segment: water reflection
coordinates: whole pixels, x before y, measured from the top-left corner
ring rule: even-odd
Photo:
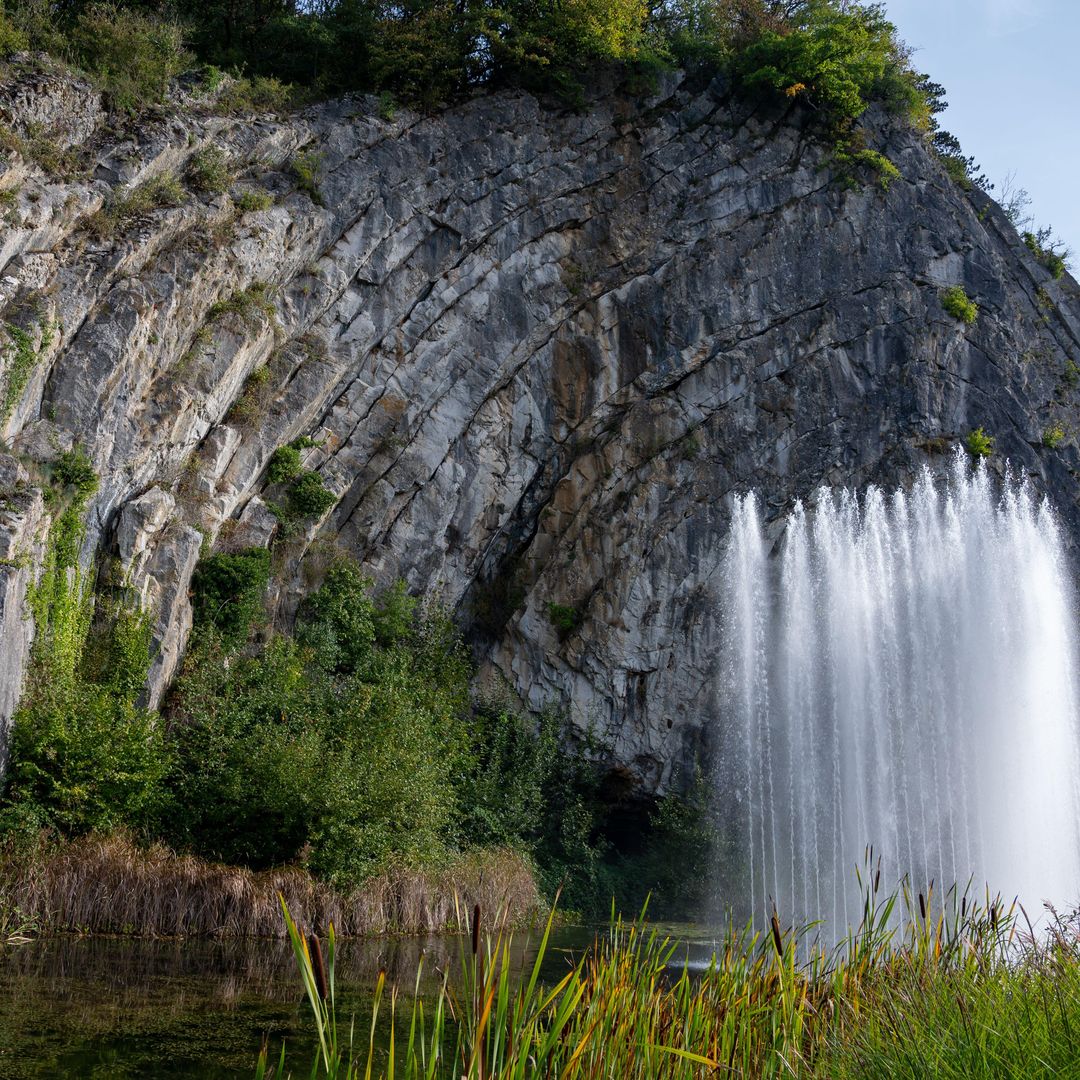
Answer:
[[[294,1070],[299,1076],[314,1049],[289,944],[279,940],[212,941],[154,941],[101,938],[50,938],[0,952],[0,1080],[91,1077],[127,1078],[161,1076],[190,1078],[251,1077],[256,1055],[265,1038],[276,1048],[285,1038]],[[446,937],[357,939],[339,942],[337,980],[343,1016],[367,1014],[370,990],[380,969],[410,997],[422,956],[425,988],[430,989],[460,962],[461,939]],[[543,970],[545,980],[556,981],[594,937],[592,928],[559,928]],[[523,969],[532,963],[540,932],[514,935],[514,965]]]

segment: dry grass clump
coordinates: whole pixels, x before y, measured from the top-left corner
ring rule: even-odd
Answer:
[[[393,868],[351,890],[338,890],[295,866],[259,871],[213,863],[188,855],[179,855],[160,845],[144,849],[122,835],[43,845],[30,854],[7,852],[0,860],[0,889],[14,907],[48,931],[156,936],[285,936],[278,896],[283,896],[306,925],[325,926],[332,922],[343,935],[459,931],[465,924],[465,912],[477,903],[506,911],[511,922],[525,922],[543,906],[530,867],[520,855],[504,850],[454,856],[440,869]]]

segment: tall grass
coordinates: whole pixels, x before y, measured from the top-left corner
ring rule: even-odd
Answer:
[[[257,872],[177,854],[162,846],[143,848],[121,835],[45,845],[29,852],[11,851],[0,854],[0,892],[26,917],[50,931],[161,936],[284,936],[278,897],[283,895],[297,916],[310,926],[333,924],[345,935],[458,931],[464,926],[458,897],[489,909],[505,908],[514,922],[532,918],[542,907],[531,868],[523,858],[510,850],[478,851],[455,857],[437,869],[392,868],[351,890],[336,889],[299,868],[289,867]]]
[[[549,942],[550,920],[531,968],[517,971],[510,961],[509,934],[501,924],[482,936],[475,912],[471,947],[455,983],[445,976],[438,991],[424,1000],[419,979],[403,992],[379,977],[369,1024],[339,1026],[335,1005],[333,929],[326,944],[325,981],[320,977],[316,940],[299,928],[282,899],[285,921],[314,1018],[319,1048],[309,1075],[346,1080],[360,1078],[503,1080],[532,1077],[686,1080],[701,1077],[911,1077],[1073,1077],[1080,1074],[1080,935],[1077,919],[1055,917],[1039,935],[1023,925],[1025,916],[988,897],[979,904],[953,888],[942,897],[903,890],[879,899],[876,874],[868,885],[862,921],[838,947],[827,949],[814,943],[815,928],[786,929],[775,911],[764,932],[729,926],[706,969],[694,972],[679,956],[679,946],[643,923],[617,919],[555,986],[544,986],[539,976]],[[275,1061],[265,1049],[256,1068],[260,1080],[290,1076],[283,1049]],[[376,1039],[389,1020],[389,1037]]]
[[[36,920],[26,914],[18,907],[14,905],[4,893],[0,890],[0,949],[6,946],[12,946],[26,943],[31,940],[38,928]]]

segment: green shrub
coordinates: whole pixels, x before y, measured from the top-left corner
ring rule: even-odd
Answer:
[[[974,458],[982,458],[989,457],[993,452],[994,439],[986,433],[981,426],[969,432],[965,439],[965,445],[970,455]]]
[[[373,625],[376,642],[386,649],[410,641],[416,624],[418,605],[417,599],[409,594],[405,582],[399,581],[382,593],[373,611]]]
[[[188,163],[186,174],[188,185],[196,192],[206,194],[220,194],[227,191],[232,181],[233,175],[228,156],[223,150],[215,146],[209,146],[197,152]]]
[[[38,361],[38,353],[29,332],[9,322],[4,328],[10,341],[9,354],[7,358],[3,399],[0,403],[0,426],[7,422],[15,408],[19,404],[32,372]]]
[[[36,628],[30,668],[19,707],[13,719],[9,743],[10,759],[1,817],[5,825],[20,828],[35,823],[66,835],[123,828],[145,830],[154,823],[160,803],[161,779],[169,765],[156,719],[136,704],[150,667],[150,621],[140,612],[118,604],[102,604],[103,622],[91,631],[92,598],[77,562],[84,529],[82,514],[98,480],[79,449],[63,454],[53,469],[53,481],[62,486],[54,501],[67,503],[50,528],[44,564],[27,600]]]
[[[216,104],[218,110],[225,113],[278,113],[287,111],[299,103],[301,96],[294,87],[274,77],[253,76],[232,78],[218,96]]]
[[[81,448],[77,446],[62,453],[53,465],[52,474],[54,482],[64,487],[70,488],[83,500],[95,492],[99,485],[99,479],[89,458]]]
[[[208,309],[207,320],[212,322],[229,314],[238,315],[244,322],[250,323],[257,314],[273,317],[275,309],[271,299],[271,289],[268,283],[257,280],[245,289],[234,292],[226,299],[216,302]]]
[[[291,446],[281,446],[275,450],[268,463],[267,470],[267,479],[269,483],[274,484],[285,483],[297,477],[302,470],[299,450]]]
[[[125,192],[112,198],[106,205],[90,222],[91,229],[99,235],[108,236],[140,217],[155,210],[178,207],[186,201],[187,195],[180,181],[172,174],[163,174],[152,178]]]
[[[193,616],[196,627],[213,627],[228,645],[238,645],[247,638],[255,621],[262,613],[263,601],[270,577],[270,553],[263,548],[253,548],[237,553],[219,553],[200,560],[192,579]]]
[[[1055,280],[1060,279],[1064,274],[1068,266],[1069,251],[1064,244],[1053,239],[1050,228],[1042,228],[1033,233],[1027,230],[1023,234],[1024,242],[1040,264],[1049,271]]]
[[[1042,444],[1049,449],[1056,449],[1062,444],[1066,437],[1066,432],[1063,426],[1059,423],[1053,423],[1046,428],[1042,434]]]
[[[325,205],[318,181],[318,177],[322,162],[322,155],[313,151],[307,151],[296,154],[289,163],[290,170],[297,184],[297,188],[308,196],[315,205],[320,207]]]
[[[287,506],[292,513],[299,517],[319,517],[336,504],[337,496],[326,487],[320,475],[313,471],[301,471],[292,483],[287,494]]]
[[[885,19],[883,9],[827,1],[791,5],[790,23],[777,29],[765,28],[735,55],[733,67],[737,79],[750,92],[768,92],[781,99],[795,100],[803,98],[836,120],[856,120],[866,109],[870,101],[885,99],[904,111],[914,111],[921,99],[903,69],[902,56],[892,25]]]
[[[161,800],[161,781],[167,769],[167,757],[155,718],[104,687],[89,683],[50,680],[33,688],[14,717],[10,737],[10,766],[6,803],[34,807],[41,822],[68,836],[125,827],[144,830],[155,820]]]
[[[838,143],[833,157],[847,186],[856,187],[856,175],[868,172],[875,176],[879,187],[887,192],[892,182],[902,177],[899,170],[887,156],[875,150],[863,147],[859,148],[854,139],[841,139]]]
[[[184,48],[182,29],[178,25],[144,14],[124,5],[109,3],[92,3],[82,9],[68,36],[68,47],[75,62],[93,77],[105,92],[112,108],[132,113],[164,100],[171,81],[191,65],[193,58]]]
[[[240,213],[259,212],[270,208],[274,201],[272,196],[267,192],[260,190],[253,190],[249,189],[238,195],[234,201],[237,209]]]
[[[253,426],[259,423],[265,414],[272,398],[272,386],[271,373],[268,366],[264,365],[253,370],[245,381],[242,391],[227,413],[227,422],[244,426]]]
[[[959,155],[949,154],[940,154],[938,158],[951,180],[965,191],[970,191],[974,186],[970,173],[969,160]]]
[[[0,8],[0,60],[14,53],[26,50],[30,47],[30,41],[26,34],[14,25],[4,11]]]
[[[397,111],[397,105],[393,94],[385,90],[379,94],[378,105],[378,115],[381,120],[390,123],[394,121]]]
[[[968,297],[964,289],[960,286],[953,286],[946,289],[942,294],[941,300],[944,310],[958,320],[969,325],[975,323],[978,313],[978,305]]]
[[[571,606],[552,602],[548,604],[548,618],[556,630],[560,641],[564,640],[568,637],[577,629],[581,622],[581,616],[577,609]]]
[[[211,639],[192,652],[177,683],[170,736],[177,766],[167,782],[172,798],[164,826],[172,843],[208,856],[262,867],[302,859],[323,878],[347,885],[397,861],[424,863],[441,857],[451,837],[456,805],[456,777],[461,773],[469,671],[458,644],[439,617],[410,624],[403,634],[395,615],[395,631],[377,639],[378,611],[402,613],[397,599],[372,600],[369,582],[354,563],[344,562],[333,566],[323,586],[304,607],[296,641],[278,637],[257,655],[227,658]]]
[[[353,673],[364,668],[375,642],[375,608],[370,595],[372,582],[354,561],[344,560],[336,563],[330,568],[321,587],[309,597],[302,609],[297,626],[297,639],[312,650],[323,670],[334,673]]]

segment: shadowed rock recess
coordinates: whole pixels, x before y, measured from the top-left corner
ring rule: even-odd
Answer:
[[[507,684],[534,709],[556,701],[613,745],[614,763],[633,784],[657,791],[705,744],[719,713],[719,573],[732,494],[756,487],[772,520],[821,484],[908,483],[925,463],[940,469],[969,430],[981,426],[996,439],[992,469],[1009,460],[1054,501],[1072,538],[1080,525],[1077,445],[1043,435],[1076,419],[1080,321],[1076,282],[1051,278],[993,202],[952,183],[916,133],[870,113],[866,138],[901,170],[893,185],[844,185],[802,113],[750,109],[724,90],[668,77],[650,99],[605,96],[579,115],[550,110],[523,93],[488,94],[427,118],[403,110],[384,121],[373,98],[338,100],[289,117],[228,118],[181,94],[161,116],[115,125],[90,87],[46,71],[0,88],[0,120],[18,133],[41,130],[83,162],[79,179],[65,179],[10,151],[1,177],[0,318],[31,335],[33,358],[9,341],[2,361],[6,455],[0,458],[0,717],[14,709],[34,630],[24,599],[41,563],[50,510],[42,498],[43,465],[78,443],[102,478],[88,511],[83,567],[126,576],[153,615],[155,650],[148,699],[156,704],[176,671],[191,624],[189,583],[201,550],[276,544],[271,607],[282,625],[337,551],[354,553],[383,585],[398,578],[451,604],[474,643],[482,680]],[[303,435],[317,442],[302,455],[336,497],[335,506],[285,537],[268,505],[284,498],[264,477],[273,450]],[[188,193],[179,205],[102,217],[109,199],[156,176],[185,176],[193,157],[211,146],[224,151],[235,176],[230,195]],[[941,294],[959,284],[980,308],[971,326],[945,313]],[[240,211],[242,192],[268,192],[268,208]]]

